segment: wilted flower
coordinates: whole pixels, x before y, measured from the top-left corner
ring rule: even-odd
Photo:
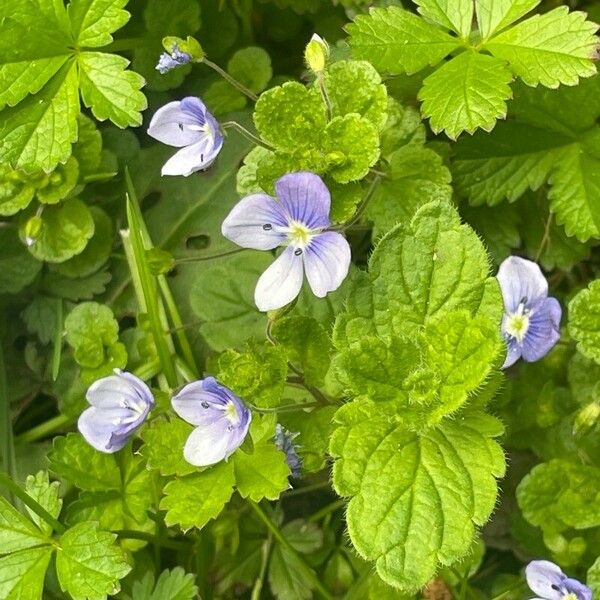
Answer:
[[[148,134],[154,138],[168,145],[180,148],[164,165],[161,172],[162,175],[179,175],[188,176],[194,172],[208,168],[215,160],[223,145],[223,136],[220,132],[218,122],[208,111],[200,99],[196,97],[187,97],[179,101],[171,102],[160,108],[153,116],[148,129]]]
[[[82,413],[78,421],[79,430],[88,443],[96,449],[105,453],[113,453],[121,449],[138,428],[142,425],[155,403],[152,393],[146,384],[140,379],[131,373],[115,370],[115,374],[95,381],[89,388],[86,395],[87,400],[91,406]]]
[[[243,442],[248,432],[252,414],[239,397],[226,387],[220,384],[212,376],[186,385],[172,400],[173,409],[182,419],[197,427],[187,439],[184,449],[184,459],[194,466],[208,466],[228,458]]]
[[[294,477],[298,477],[301,475],[302,461],[296,450],[296,446],[294,443],[294,439],[300,434],[296,433],[292,433],[278,423],[276,426],[274,442],[276,447],[286,454],[286,461],[291,471],[291,475]]]
[[[260,311],[276,310],[293,301],[301,290],[304,272],[313,293],[319,298],[339,287],[347,275],[351,256],[349,244],[339,232],[325,231],[330,225],[330,193],[320,177],[311,172],[297,172],[285,175],[276,181],[275,188],[277,199],[262,193],[253,194],[242,199],[232,210],[222,224],[222,233],[228,239],[245,248],[268,250],[281,246],[287,247],[270,267],[259,278],[255,291],[255,301]]]
[[[174,43],[171,52],[163,52],[160,56],[156,68],[162,75],[177,67],[190,62],[192,57],[188,53],[181,51],[178,45]]]
[[[502,323],[502,332],[507,343],[508,351],[503,368],[509,367],[521,357],[528,362],[537,361],[547,354],[560,338],[559,326],[562,312],[559,302],[554,298],[548,296],[548,284],[537,263],[518,257],[511,256],[501,263],[497,276],[503,296],[505,312]]]
[[[531,600],[592,600],[592,591],[588,587],[576,580],[567,577],[557,565],[549,561],[541,560],[530,562],[526,568],[526,576],[527,582],[532,591],[539,596]]]

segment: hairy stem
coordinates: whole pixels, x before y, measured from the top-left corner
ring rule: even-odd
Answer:
[[[203,58],[202,61],[205,65],[212,69],[216,72],[235,88],[254,102],[258,101],[258,96],[230,75],[226,71],[216,64],[206,58]]]
[[[262,147],[268,150],[274,150],[274,147],[269,144],[265,142],[260,138],[252,133],[247,129],[239,123],[232,121],[226,121],[228,122],[221,123],[221,127],[225,129],[230,128],[234,129],[244,136],[247,139],[253,143]]]

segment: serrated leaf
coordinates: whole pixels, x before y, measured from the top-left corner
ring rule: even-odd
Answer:
[[[39,260],[44,260],[50,262],[63,262],[83,251],[94,232],[94,222],[89,207],[79,199],[75,198],[53,206],[46,206],[41,216],[41,228],[37,235],[28,246],[30,253]],[[27,212],[21,216],[19,233],[24,243],[27,238],[26,227],[28,219],[31,215]]]
[[[422,103],[421,111],[425,118],[429,118],[432,130],[437,133],[443,130],[452,140],[465,131],[472,134],[478,127],[490,132],[497,120],[506,116],[506,101],[512,94],[509,86],[512,76],[501,59],[470,51],[465,51],[445,64],[425,79],[418,96]]]
[[[66,160],[71,152],[71,143],[75,141],[77,134],[77,116],[80,110],[76,69],[72,61],[67,61],[35,96],[29,96],[14,107],[5,109],[0,112],[0,155],[16,168],[31,170],[35,169],[52,170],[58,163]]]
[[[58,519],[62,506],[62,501],[59,497],[59,482],[54,482],[50,483],[47,471],[40,471],[35,476],[31,475],[27,477],[25,485],[25,491],[53,517]],[[43,532],[47,535],[51,535],[53,530],[52,526],[46,522],[29,508],[26,508],[32,520],[39,528]]]
[[[368,206],[366,216],[374,223],[374,233],[376,237],[388,231],[398,223],[410,221],[418,208],[431,201],[452,200],[451,176],[441,157],[432,150],[414,143],[400,148],[391,154],[388,159],[389,163],[388,176],[380,181]]]
[[[427,19],[437,23],[447,29],[452,30],[464,39],[468,38],[471,31],[471,26],[473,18],[474,4],[471,0],[417,0],[418,12]]]
[[[468,552],[475,534],[475,527],[484,523],[493,509],[497,492],[496,478],[504,474],[504,457],[500,448],[492,438],[500,434],[503,429],[497,420],[482,413],[465,414],[458,423],[447,419],[440,426],[420,435],[412,433],[390,417],[385,406],[359,400],[342,407],[336,415],[338,426],[331,439],[330,452],[335,458],[333,481],[337,492],[343,496],[352,496],[347,509],[348,528],[352,542],[362,557],[376,561],[377,572],[384,581],[408,591],[416,591],[428,582],[440,565],[453,563]]]
[[[187,439],[193,430],[192,426],[180,419],[172,418],[170,420],[160,419],[155,419],[144,428],[141,435],[144,442],[141,452],[147,462],[148,468],[158,470],[163,476],[176,475],[183,476],[194,472],[198,469],[186,462],[182,452],[172,450],[183,448]]]
[[[365,61],[338,61],[329,66],[324,75],[324,83],[332,108],[333,116],[344,116],[350,113],[357,113],[371,121],[377,129],[381,129],[387,118],[387,89],[381,82],[381,78],[372,65]]]
[[[381,71],[412,74],[428,66],[437,64],[460,45],[459,41],[416,15],[400,8],[392,6],[387,8],[373,8],[369,15],[357,15],[354,22],[346,27],[350,35],[349,43],[356,58],[367,60]]]
[[[85,522],[81,523],[66,531],[59,540],[60,549],[57,553],[56,560],[56,567],[58,579],[62,590],[70,594],[74,600],[105,600],[108,594],[113,595],[120,590],[119,580],[129,573],[131,569],[124,552],[115,542],[115,535],[99,530],[97,523]]]
[[[30,520],[17,510],[2,496],[0,496],[0,554],[10,553],[45,544],[50,543],[50,539]]]
[[[278,600],[308,600],[313,596],[312,592],[313,588],[312,580],[306,573],[307,568],[297,555],[290,552],[285,548],[277,544],[273,550],[269,566],[268,578],[270,587],[273,594]]]
[[[476,0],[475,4],[477,21],[482,37],[485,39],[489,38],[493,33],[501,31],[509,25],[517,20],[535,8],[540,2],[540,0]]]
[[[165,495],[160,504],[160,509],[166,511],[165,521],[168,526],[177,525],[184,530],[196,527],[200,529],[219,515],[231,497],[235,483],[234,468],[233,461],[220,463],[202,472],[171,481],[164,488]]]
[[[560,532],[570,528],[583,529],[600,526],[600,508],[596,502],[597,492],[600,485],[600,469],[594,466],[571,463],[560,459],[555,459],[545,463],[539,464],[522,480],[517,489],[517,500],[525,518],[531,524],[553,532]]]
[[[252,454],[247,454],[243,452],[237,452],[233,457],[236,487],[240,495],[244,498],[249,498],[255,502],[259,502],[263,499],[277,500],[282,492],[290,488],[288,480],[290,470],[286,462],[285,454],[276,448],[272,440],[267,439],[255,445]]]
[[[129,0],[76,0],[68,5],[68,13],[72,28],[73,35],[80,47],[100,47],[110,44],[113,40],[112,33],[126,24],[130,17],[129,12],[122,10]]]
[[[310,385],[321,386],[329,367],[330,361],[331,343],[326,330],[315,318],[293,316],[280,319],[275,322],[272,333],[276,339],[285,349],[291,362],[299,365],[305,380]]]
[[[584,355],[600,364],[600,280],[595,280],[590,283],[587,289],[581,291],[573,298],[569,304],[569,333],[578,343],[577,348]]]
[[[42,596],[45,576],[54,548],[50,546],[41,546],[16,552],[0,557],[0,597],[6,600],[39,600]]]
[[[556,88],[559,84],[576,85],[581,77],[588,77],[596,73],[596,68],[593,62],[597,52],[598,38],[594,35],[598,28],[596,24],[586,21],[586,14],[582,12],[570,12],[567,6],[561,6],[542,15],[536,15],[495,36],[485,43],[485,47],[495,56],[508,62],[511,68],[527,85],[534,86],[541,84],[547,87]]]
[[[78,57],[81,95],[84,103],[99,121],[109,119],[119,127],[136,126],[140,125],[142,121],[141,113],[147,106],[146,100],[140,90],[144,82],[143,78],[136,73],[127,69],[129,62],[124,58],[117,55],[95,52],[83,52]]]
[[[177,567],[171,570],[166,570],[162,572],[155,584],[153,574],[148,572],[142,581],[134,583],[132,589],[132,600],[192,600],[197,597],[198,590],[194,582],[196,576],[186,573],[181,567]]]

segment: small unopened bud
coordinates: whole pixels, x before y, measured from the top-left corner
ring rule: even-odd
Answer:
[[[156,247],[147,251],[146,255],[150,271],[154,275],[159,275],[167,273],[173,269],[175,265],[175,259],[170,253],[162,249]]]
[[[575,435],[583,434],[593,428],[600,416],[600,404],[596,402],[591,402],[578,411],[575,417],[573,431]]]
[[[188,54],[192,61],[199,62],[204,58],[205,54],[199,42],[194,37],[189,36],[185,39],[175,36],[167,36],[162,39],[163,48],[170,54],[177,52]]]
[[[25,243],[28,247],[33,245],[36,241],[40,234],[43,226],[43,221],[39,215],[34,215],[27,221],[23,230],[24,238]]]
[[[326,41],[317,34],[314,34],[305,49],[304,57],[309,68],[316,74],[321,73],[324,69],[330,53],[329,46]]]

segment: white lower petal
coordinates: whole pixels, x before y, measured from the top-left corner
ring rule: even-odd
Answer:
[[[226,419],[222,419],[210,425],[196,428],[189,436],[184,447],[184,457],[187,462],[195,466],[201,467],[216,464],[227,457],[230,436],[228,435]]]
[[[347,276],[351,260],[351,252],[349,244],[341,234],[334,232],[325,232],[314,237],[304,254],[304,265],[308,282],[314,294],[318,297],[323,297],[329,292],[336,290]]]
[[[164,165],[161,171],[161,175],[175,175],[188,176],[197,171],[208,168],[215,160],[220,150],[222,143],[215,147],[213,137],[207,136],[198,142],[183,148],[174,154]]]
[[[289,303],[297,297],[302,286],[303,276],[303,266],[302,255],[295,254],[295,247],[289,245],[285,250],[261,276],[258,281],[255,291],[255,302],[260,311],[275,310],[284,306]]]

